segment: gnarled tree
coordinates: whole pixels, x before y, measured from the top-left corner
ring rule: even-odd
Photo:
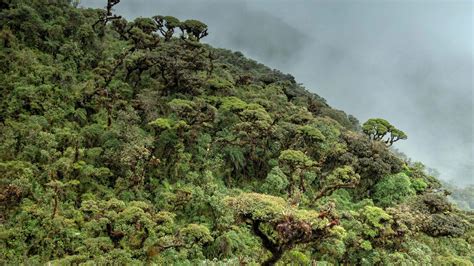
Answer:
[[[370,139],[378,141],[382,141],[389,146],[393,145],[395,141],[407,139],[407,135],[402,131],[396,128],[392,125],[386,120],[379,118],[373,118],[365,122],[362,127],[363,131]]]
[[[317,195],[316,194],[315,201],[325,196],[332,194],[335,190],[343,188],[354,188],[358,184],[360,180],[360,176],[355,172],[351,166],[343,166],[336,169],[329,174],[321,183],[321,188]]]
[[[208,29],[207,25],[197,20],[187,20],[182,23],[179,26],[183,34],[183,38],[187,36],[188,39],[194,39],[198,41],[204,37],[208,35]]]
[[[180,27],[181,23],[178,19],[172,16],[163,16],[160,15],[152,17],[158,26],[158,29],[165,39],[165,41],[168,41],[172,38],[176,28]]]
[[[303,152],[296,150],[286,150],[282,151],[279,157],[279,163],[280,167],[285,173],[291,177],[290,179],[288,193],[290,197],[294,195],[296,186],[302,192],[306,191],[304,176],[305,172],[311,170],[315,170],[316,163],[303,153]],[[295,185],[296,181],[300,184]]]
[[[329,238],[337,238],[344,229],[338,226],[339,221],[333,212],[325,212],[319,213],[315,211],[298,209],[289,205],[283,198],[255,193],[243,193],[235,197],[228,197],[224,199],[225,204],[233,209],[238,218],[250,225],[253,234],[261,240],[264,248],[273,254],[261,264],[264,265],[274,265],[281,259],[285,252],[290,250],[300,244],[318,243]]]
[[[117,20],[123,18],[119,15],[115,15],[112,11],[114,6],[120,3],[120,0],[108,0],[106,8],[101,13],[99,18],[92,26],[95,30],[97,25],[101,25],[100,31],[100,35],[104,36],[105,32],[105,27],[108,22],[113,20]]]

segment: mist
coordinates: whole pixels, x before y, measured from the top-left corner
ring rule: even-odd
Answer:
[[[257,0],[247,1],[199,0],[122,0],[115,10],[129,19],[141,16],[172,15],[182,19],[198,19],[208,24],[210,34],[204,40],[214,46],[241,51],[248,56],[271,67],[291,74],[309,90],[327,99],[330,105],[355,116],[362,122],[371,117],[383,117],[408,134],[408,140],[395,143],[395,147],[413,159],[438,170],[441,179],[460,185],[474,184],[473,75],[473,22],[474,4],[470,1],[297,1]],[[102,7],[106,1],[82,0],[81,5],[89,7]]]

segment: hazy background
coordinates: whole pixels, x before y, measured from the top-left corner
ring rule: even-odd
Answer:
[[[129,19],[140,16],[173,15],[182,19],[196,18],[208,24],[210,34],[204,40],[215,46],[241,51],[248,56],[269,66],[291,74],[308,89],[326,98],[329,104],[356,116],[362,122],[373,117],[385,118],[408,134],[408,140],[397,142],[395,146],[412,158],[440,171],[442,180],[451,180],[460,185],[474,183],[473,78],[473,22],[474,6],[472,1],[366,1],[252,0],[246,1],[220,0],[123,0],[115,10]],[[81,0],[83,6],[103,7],[105,0]]]

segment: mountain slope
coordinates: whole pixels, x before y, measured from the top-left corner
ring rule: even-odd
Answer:
[[[0,262],[8,264],[36,264],[49,262],[58,264],[133,263],[170,264],[275,264],[320,262],[330,264],[425,264],[472,265],[473,215],[451,206],[437,180],[424,173],[422,164],[410,164],[397,157],[380,139],[366,135],[355,118],[332,108],[320,97],[307,91],[291,77],[246,58],[240,53],[211,47],[199,42],[207,33],[207,25],[195,20],[179,21],[171,16],[141,17],[129,23],[112,11],[118,0],[109,0],[106,10],[74,8],[70,0],[1,1],[0,64],[0,181]]]

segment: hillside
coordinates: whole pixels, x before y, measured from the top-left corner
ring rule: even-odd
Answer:
[[[100,265],[104,264],[243,265],[312,265],[358,264],[362,265],[473,265],[474,215],[449,204],[446,191],[435,178],[428,175],[420,163],[407,163],[389,148],[408,136],[382,119],[372,119],[361,125],[357,119],[331,107],[319,96],[309,92],[290,75],[274,70],[245,57],[240,53],[211,47],[200,41],[209,33],[206,24],[195,20],[180,21],[170,15],[126,21],[112,10],[121,0],[109,0],[104,10],[77,8],[77,1],[59,0],[0,0],[0,264]]]

